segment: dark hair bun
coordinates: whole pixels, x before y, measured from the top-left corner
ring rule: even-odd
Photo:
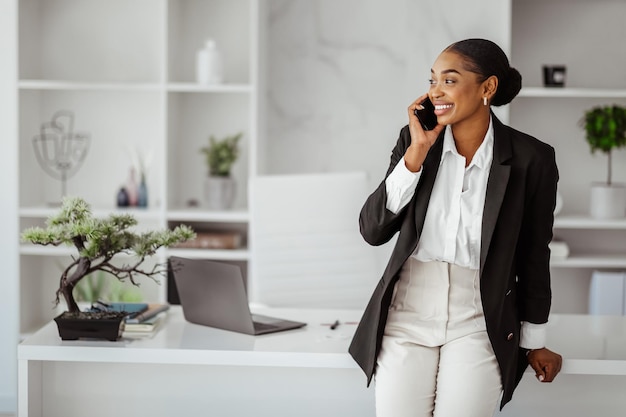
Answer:
[[[455,52],[466,58],[467,69],[480,75],[483,81],[492,76],[498,77],[498,87],[496,92],[491,101],[491,105],[496,106],[500,106],[510,103],[520,91],[522,79],[521,74],[516,69],[511,67],[508,59],[505,53],[498,45],[491,41],[484,39],[475,38],[459,41],[446,48],[447,51]]]
[[[499,84],[496,93],[493,97],[491,103],[494,106],[499,106],[508,104],[515,98],[521,89],[522,83],[522,77],[518,70],[510,66],[504,77],[498,77]]]

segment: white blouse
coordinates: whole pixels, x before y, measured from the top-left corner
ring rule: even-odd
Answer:
[[[413,256],[419,261],[443,261],[475,270],[479,269],[482,219],[488,177],[493,157],[493,127],[491,121],[486,135],[467,168],[465,158],[458,153],[450,125],[446,127],[440,164],[431,195],[420,240]],[[403,158],[397,165],[386,181],[387,199],[387,209],[395,214],[411,200],[422,171],[414,173],[407,169]]]

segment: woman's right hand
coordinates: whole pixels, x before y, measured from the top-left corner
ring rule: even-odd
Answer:
[[[430,148],[435,142],[444,127],[438,124],[433,130],[427,131],[423,129],[419,120],[415,113],[415,109],[422,109],[420,103],[428,97],[427,93],[418,98],[408,107],[409,127],[411,138],[411,143],[404,156],[406,167],[413,172],[418,172],[421,168],[423,162]]]

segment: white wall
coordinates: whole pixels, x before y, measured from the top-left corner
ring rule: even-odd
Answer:
[[[366,170],[375,184],[380,181],[388,165],[390,153],[400,130],[407,122],[406,107],[418,96],[427,91],[431,65],[441,50],[454,41],[469,37],[487,37],[499,43],[505,50],[509,50],[509,1],[482,0],[479,7],[476,2],[455,0],[442,3],[435,0],[388,0],[383,2],[374,0],[274,0],[268,2],[269,18],[266,52],[267,171],[273,173],[319,172],[350,170]]]

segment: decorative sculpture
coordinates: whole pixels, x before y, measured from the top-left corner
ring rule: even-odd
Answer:
[[[61,198],[66,196],[67,180],[73,176],[80,168],[88,152],[90,135],[86,133],[77,133],[73,132],[74,124],[74,113],[66,110],[61,110],[54,113],[51,121],[41,123],[40,134],[33,137],[33,146],[37,160],[42,169],[53,178],[61,180],[62,188]]]

